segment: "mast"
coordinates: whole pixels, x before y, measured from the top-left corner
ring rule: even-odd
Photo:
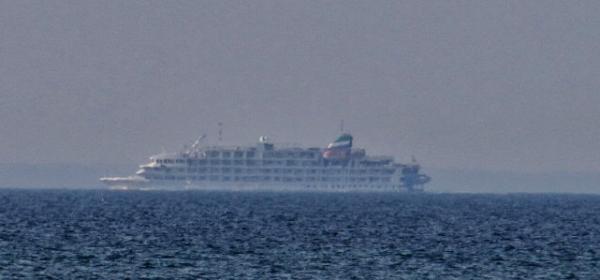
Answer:
[[[218,142],[221,143],[222,141],[222,127],[223,123],[222,122],[218,122]]]

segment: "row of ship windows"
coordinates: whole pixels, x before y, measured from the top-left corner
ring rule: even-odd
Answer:
[[[247,158],[252,158],[256,155],[254,151],[232,151],[234,152],[228,151],[221,151],[223,152],[215,151],[207,151],[205,156],[212,158],[219,158],[217,157],[229,158],[233,156],[235,158],[243,158],[244,156]]]
[[[165,159],[159,159],[155,161],[160,164],[172,164],[176,163],[178,164],[199,165],[208,165],[206,164],[215,165],[247,165],[252,166],[260,164],[260,165],[267,166],[271,165],[280,166],[286,165],[287,166],[318,166],[323,163],[319,161],[309,160],[264,160],[260,161],[256,160],[226,160],[213,159],[209,160],[199,159],[179,160]]]
[[[379,166],[379,167],[387,165],[389,163],[377,162],[357,162],[353,161],[341,163],[315,160],[294,160],[290,159],[286,160],[255,160],[251,159],[243,160],[240,159],[236,160],[230,160],[226,159],[222,160],[218,159],[212,159],[208,160],[204,159],[189,159],[185,160],[181,159],[173,160],[175,159],[159,159],[155,161],[159,164],[186,164],[190,166],[194,166],[196,165],[203,166],[208,164],[213,166],[218,165],[223,165],[254,166],[258,165],[263,166],[319,166],[331,164],[333,165],[356,166],[374,167]]]
[[[306,185],[307,188],[319,188],[327,187],[331,189],[342,189],[363,188],[367,188],[365,187],[372,188],[380,189],[385,188],[392,188],[397,187],[393,185],[367,185],[347,184],[342,184],[344,185],[336,184],[330,184],[325,186],[321,185]]]
[[[232,177],[228,176],[219,176],[215,175],[211,176],[190,176],[186,177],[182,176],[161,176],[155,175],[153,176],[147,176],[148,179],[161,180],[199,181],[221,181],[225,182],[230,181],[253,182],[263,181],[270,182],[268,181],[281,182],[352,182],[367,182],[371,183],[376,182],[382,182],[387,183],[391,182],[391,178],[387,177],[382,178],[376,177],[365,178],[367,177],[352,178],[320,177],[308,177],[304,178],[300,177],[282,177],[260,176],[236,176]]]
[[[209,158],[233,158],[237,159],[248,158],[255,158],[256,154],[254,151],[208,151],[203,154]],[[311,159],[317,157],[318,152],[286,152],[283,151],[279,152],[266,152],[262,154],[264,158],[283,158],[287,157],[300,158],[307,158]],[[163,162],[168,163],[183,163],[186,161],[183,159],[160,159],[159,163]]]
[[[294,158],[307,158],[311,159],[316,157],[321,153],[309,152],[266,152],[264,153],[263,154],[263,158],[283,158],[287,157]]]
[[[206,151],[206,156],[210,158],[232,158],[230,157],[237,158],[254,158],[256,154],[254,151]],[[316,152],[310,152],[302,151],[304,152],[282,151],[275,152],[263,152],[263,158],[282,158],[287,157],[314,158],[320,153]]]
[[[219,168],[213,167],[211,168],[187,168],[189,169],[181,168],[149,168],[148,171],[162,171],[169,172],[174,171],[178,172],[199,173],[204,173],[208,172],[213,173],[233,173],[237,174],[244,173],[248,174],[257,173],[263,173],[268,174],[272,173],[277,174],[279,173],[284,174],[335,174],[339,175],[348,173],[360,175],[369,174],[379,174],[390,175],[394,173],[394,169],[360,169],[356,170],[344,169],[321,169],[319,173],[319,169],[253,169],[231,168]]]

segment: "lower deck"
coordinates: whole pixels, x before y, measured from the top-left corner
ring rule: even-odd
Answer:
[[[293,183],[259,182],[198,182],[186,181],[188,182],[174,181],[169,182],[148,180],[146,181],[140,181],[132,182],[120,181],[112,183],[108,183],[111,189],[130,190],[220,190],[243,191],[318,191],[341,192],[399,192],[408,190],[400,185],[392,184],[350,184],[328,183],[323,182],[315,183]],[[414,189],[410,191],[422,191],[422,189]]]

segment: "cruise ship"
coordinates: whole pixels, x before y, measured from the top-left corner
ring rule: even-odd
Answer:
[[[99,179],[113,189],[134,190],[191,190],[195,189],[216,190],[264,190],[349,191],[394,191],[423,192],[425,184],[432,180],[429,176],[420,172],[420,165],[414,160],[410,163],[396,163],[392,156],[369,156],[364,149],[353,147],[353,138],[350,134],[344,133],[324,148],[316,147],[307,148],[297,147],[288,147],[273,144],[265,137],[261,137],[255,146],[201,146],[202,137],[189,147],[178,153],[164,153],[150,157],[150,162],[142,165],[135,175],[127,177],[104,177]]]

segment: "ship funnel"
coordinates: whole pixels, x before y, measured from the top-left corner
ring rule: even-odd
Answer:
[[[338,137],[335,141],[329,144],[323,153],[323,157],[328,159],[331,158],[345,158],[349,156],[351,151],[353,138],[350,134],[343,134]]]
[[[342,134],[342,135],[338,137],[335,141],[329,144],[327,148],[351,148],[352,146],[353,137],[349,134]]]

